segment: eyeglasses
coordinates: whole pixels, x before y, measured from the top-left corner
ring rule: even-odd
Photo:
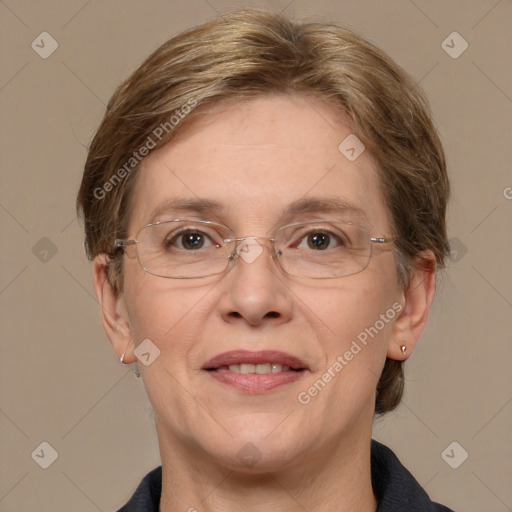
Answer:
[[[117,249],[135,245],[139,263],[146,272],[156,276],[177,279],[191,279],[211,276],[223,273],[240,256],[248,263],[252,263],[264,250],[257,240],[271,241],[273,248],[273,257],[280,265],[283,271],[292,276],[319,279],[339,278],[358,273],[366,269],[370,261],[373,243],[386,244],[396,241],[397,237],[371,237],[367,228],[349,222],[334,220],[316,220],[288,224],[278,229],[273,238],[251,236],[239,238],[226,226],[209,221],[193,221],[177,219],[147,225],[140,230],[134,239],[116,239],[114,245]]]

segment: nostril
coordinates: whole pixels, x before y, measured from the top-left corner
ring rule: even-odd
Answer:
[[[274,311],[270,311],[263,316],[266,318],[278,318],[282,315],[278,312]],[[244,316],[243,315],[236,311],[233,311],[229,313],[229,317],[230,316],[234,318],[241,318]]]

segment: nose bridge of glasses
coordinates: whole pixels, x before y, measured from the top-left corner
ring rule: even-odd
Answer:
[[[272,256],[276,253],[276,249],[274,243],[276,239],[272,238],[251,235],[251,236],[232,238],[227,238],[223,241],[228,244],[233,242],[234,246],[230,253],[229,258],[231,260],[241,257],[248,263],[252,263],[263,251],[263,247],[267,247]]]
[[[241,237],[233,238],[226,238],[225,237],[224,242],[229,243],[238,242],[242,242],[248,240],[255,240],[255,241],[259,240],[263,240],[273,242],[275,241],[275,239],[266,237],[250,235],[250,236]]]

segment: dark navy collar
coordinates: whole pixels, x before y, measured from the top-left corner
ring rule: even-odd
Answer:
[[[372,439],[371,450],[371,463],[372,485],[378,504],[377,512],[453,512],[452,510],[442,505],[432,502],[426,493],[406,468],[400,462],[393,452],[384,445]],[[126,505],[117,512],[158,512],[161,494],[162,482],[162,470],[160,465],[145,476]]]
[[[371,463],[372,485],[378,504],[377,512],[453,512],[451,509],[431,501],[427,494],[406,468],[400,462],[391,449],[372,439],[371,452]]]

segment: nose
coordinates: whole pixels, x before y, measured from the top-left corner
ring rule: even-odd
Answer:
[[[285,282],[285,278],[273,256],[273,246],[270,240],[256,237],[247,237],[238,246],[229,270],[219,285],[223,287],[221,299],[219,305],[221,316],[227,323],[246,323],[252,326],[267,324],[277,325],[288,322],[292,316],[293,304],[291,292]]]

